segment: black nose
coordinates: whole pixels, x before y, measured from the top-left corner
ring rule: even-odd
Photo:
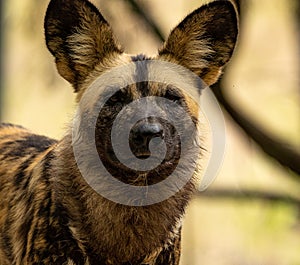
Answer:
[[[164,137],[164,132],[163,127],[160,123],[156,122],[149,122],[148,120],[144,120],[135,124],[131,130],[130,139],[129,143],[132,151],[135,156],[141,158],[146,158],[150,156],[151,154],[149,148],[149,144],[152,139],[157,137],[162,138]]]

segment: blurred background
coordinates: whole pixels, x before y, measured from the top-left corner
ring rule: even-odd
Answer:
[[[222,167],[217,178],[207,191],[199,193],[188,208],[184,224],[182,265],[300,265],[300,192],[299,161],[300,143],[300,112],[299,47],[300,23],[299,0],[242,0],[241,5],[241,32],[238,46],[233,59],[227,69],[219,88],[226,97],[224,112],[227,130],[226,153]],[[0,106],[1,120],[22,125],[35,132],[58,138],[62,136],[75,108],[74,97],[71,86],[58,75],[55,67],[54,60],[45,47],[43,32],[43,18],[49,0],[1,0],[1,83]],[[93,0],[112,26],[118,39],[128,53],[139,53],[154,54],[161,45],[161,39],[166,38],[171,29],[191,11],[200,6],[205,1],[197,0],[190,1],[178,0]],[[242,116],[243,122],[232,114],[226,103],[230,104],[238,115]],[[254,133],[256,128],[269,138],[261,138]]]

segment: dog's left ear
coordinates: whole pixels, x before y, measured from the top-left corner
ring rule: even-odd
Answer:
[[[179,64],[189,69],[203,79],[206,84],[211,85],[217,81],[225,64],[230,60],[237,40],[238,30],[238,20],[235,8],[229,0],[217,0],[201,7],[190,14],[173,30],[165,43],[163,48],[159,51],[159,58]]]
[[[122,52],[120,48],[116,43],[111,29],[109,25],[95,6],[86,0],[51,0],[48,7],[46,14],[44,27],[47,47],[54,56],[56,60],[57,68],[60,74],[74,86],[76,93],[80,84],[94,68],[96,64],[102,61],[109,56],[113,56]]]

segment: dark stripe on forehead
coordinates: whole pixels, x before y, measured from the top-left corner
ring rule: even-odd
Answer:
[[[133,79],[136,83],[136,90],[143,96],[144,96],[148,95],[149,91],[148,78],[148,62],[146,62],[152,58],[150,58],[143,54],[138,54],[140,55],[132,56],[131,58],[132,62],[134,62],[136,67]],[[141,81],[143,82],[138,82]]]
[[[145,56],[147,55],[141,54],[139,54],[135,56],[131,56],[132,63],[133,62],[140,61],[149,60],[152,58]]]
[[[139,61],[135,62],[135,72],[133,78],[133,79],[136,83],[141,82],[149,81],[148,80],[149,76],[148,69],[149,62],[146,60],[142,61]]]
[[[150,87],[148,86],[151,86],[148,81],[144,82],[140,82],[136,84],[136,89],[141,96],[141,97],[145,97],[149,95],[150,91]]]

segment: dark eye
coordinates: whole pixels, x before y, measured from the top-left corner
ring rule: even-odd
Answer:
[[[113,106],[117,104],[117,103],[121,103],[122,104],[127,98],[126,94],[122,91],[118,90],[115,94],[111,96],[107,102],[108,105]]]
[[[112,96],[109,100],[114,103],[118,102],[119,100],[119,96],[115,94],[115,95]]]
[[[110,97],[109,100],[110,103],[114,103],[121,102],[123,98],[122,96],[124,96],[118,92],[117,93]]]
[[[182,97],[180,93],[174,90],[167,90],[165,94],[165,98],[172,101],[176,103],[180,103],[182,99]]]

